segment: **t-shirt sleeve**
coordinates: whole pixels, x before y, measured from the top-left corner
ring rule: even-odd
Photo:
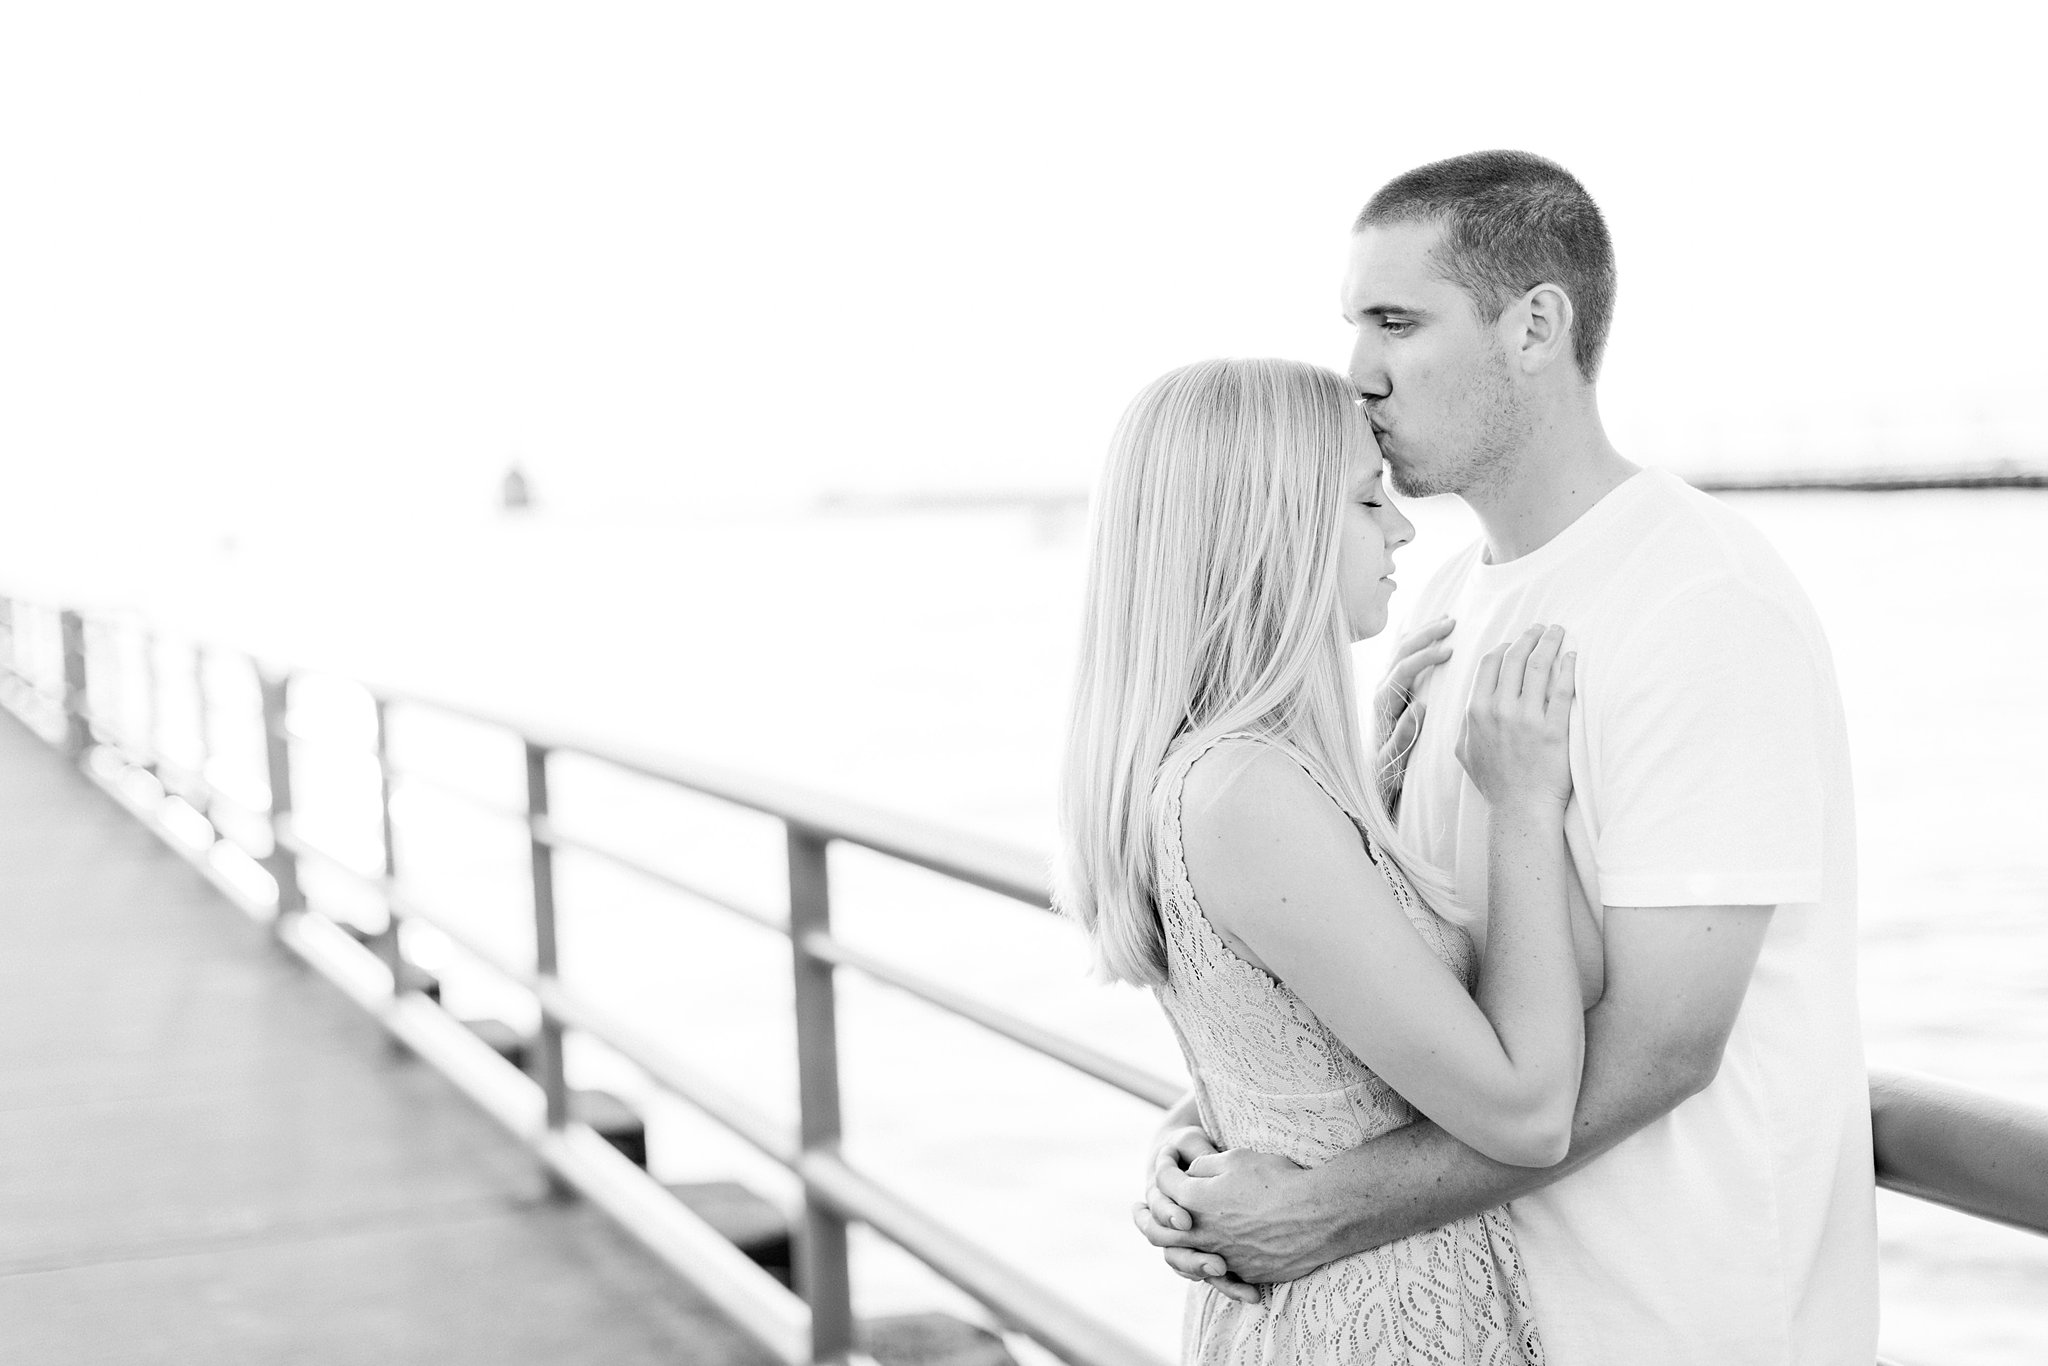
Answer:
[[[1590,735],[1600,756],[1602,821],[1595,852],[1602,901],[1611,906],[1816,903],[1822,892],[1825,800],[1821,737],[1827,723],[1825,665],[1800,623],[1785,607],[1743,584],[1715,583],[1683,593],[1634,630],[1614,662],[1612,693],[1598,709],[1599,729]]]

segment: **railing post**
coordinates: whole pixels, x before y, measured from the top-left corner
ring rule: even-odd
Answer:
[[[378,769],[380,833],[383,877],[386,885],[387,924],[372,937],[371,948],[391,973],[394,995],[407,990],[410,985],[408,967],[402,952],[398,914],[394,906],[398,870],[392,802],[394,788],[391,761],[388,704],[384,697],[373,697],[375,732],[375,755]]]
[[[284,844],[290,833],[292,802],[289,736],[287,726],[289,674],[272,675],[258,669],[265,743],[266,766],[270,793],[269,820],[273,847],[264,862],[277,887],[276,911],[279,921],[304,909],[304,900],[298,879],[296,858]]]
[[[159,682],[155,634],[146,626],[141,629],[143,714],[141,724],[144,769],[153,775],[158,774]]]
[[[84,620],[78,612],[66,608],[60,614],[60,629],[63,675],[63,708],[65,719],[64,752],[73,760],[81,760],[90,747],[91,739],[87,685],[85,636]]]
[[[541,830],[549,811],[546,748],[531,741],[524,742],[535,941],[536,978],[543,984],[553,983],[558,973],[558,960],[553,849]],[[535,1051],[536,1076],[545,1097],[547,1129],[558,1132],[569,1122],[570,1110],[561,1025],[542,1004]],[[567,1194],[566,1186],[550,1173],[550,1184],[557,1194]]]
[[[838,1150],[841,1127],[833,966],[810,955],[804,942],[809,934],[829,932],[830,914],[827,839],[794,823],[788,824],[789,928],[793,950],[801,1145],[804,1153]],[[813,1362],[844,1363],[854,1347],[846,1221],[806,1185],[797,1249],[796,1285],[811,1312]]]
[[[190,798],[201,815],[212,821],[212,789],[208,773],[211,756],[211,712],[207,682],[207,652],[203,646],[194,643],[192,650],[192,674],[196,750],[193,773],[197,789]]]

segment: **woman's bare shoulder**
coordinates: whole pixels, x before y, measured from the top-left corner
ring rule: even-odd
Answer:
[[[1182,797],[1182,834],[1192,858],[1198,849],[1227,851],[1233,860],[1251,860],[1258,864],[1298,857],[1322,857],[1354,849],[1363,858],[1363,850],[1350,819],[1292,754],[1280,746],[1250,737],[1224,739],[1195,760],[1187,775]]]

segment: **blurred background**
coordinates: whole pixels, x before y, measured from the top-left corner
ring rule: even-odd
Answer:
[[[83,5],[11,7],[0,24],[0,592],[147,618],[162,631],[747,769],[1043,847],[1077,613],[1087,489],[1122,404],[1160,371],[1209,354],[1288,355],[1342,367],[1350,342],[1334,300],[1350,219],[1376,186],[1413,164],[1484,146],[1528,147],[1570,166],[1603,205],[1619,249],[1621,299],[1600,392],[1623,452],[1701,480],[2048,474],[2048,274],[2038,269],[2048,123],[2020,5],[986,5]],[[1871,1056],[2048,1102],[2047,735],[2038,707],[2048,683],[2048,492],[2015,489],[1732,494],[1800,570],[1831,629],[1855,733],[1864,837],[1865,1005]],[[1099,1310],[1170,1348],[1180,1293],[1125,1228],[1149,1121],[1141,1107],[1091,1112],[977,1037],[940,1043],[849,990],[849,1142],[943,1213],[1001,1236]],[[852,872],[856,932],[1162,1070],[1178,1063],[1148,999],[1089,985],[1065,926]],[[1905,1359],[2036,1361],[2048,1344],[2048,1262],[2037,1240],[1886,1203],[1887,1349]],[[590,897],[626,920],[590,940],[577,971],[759,1085],[781,1008],[728,968],[751,951],[616,888]],[[678,1113],[655,1154],[675,1174],[723,1172],[748,1160]],[[1472,532],[1460,507],[1423,505],[1401,577],[1412,584]],[[940,1293],[872,1247],[859,1270],[870,1305],[920,1304]],[[480,853],[448,874],[451,899],[479,905]],[[1050,1135],[1018,1125],[1017,1095],[1062,1117]]]

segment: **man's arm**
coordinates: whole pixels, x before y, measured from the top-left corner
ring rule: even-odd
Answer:
[[[1569,1155],[1553,1168],[1531,1169],[1492,1162],[1423,1120],[1306,1170],[1273,1155],[1235,1150],[1180,1165],[1162,1158],[1139,1227],[1181,1274],[1202,1279],[1221,1254],[1233,1275],[1253,1283],[1293,1279],[1337,1258],[1454,1221],[1540,1188],[1595,1159],[1711,1083],[1741,1004],[1773,910],[1769,906],[1608,907],[1605,921],[1606,992],[1587,1017],[1585,1062]],[[1177,1228],[1183,1214],[1193,1227]]]

